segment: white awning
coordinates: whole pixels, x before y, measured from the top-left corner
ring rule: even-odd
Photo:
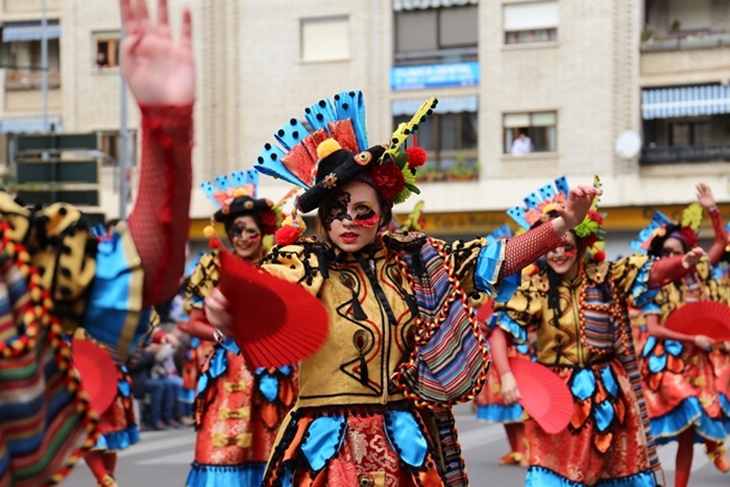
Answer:
[[[477,5],[479,0],[393,0],[393,10],[396,11],[421,9],[445,7],[469,5]]]
[[[503,8],[504,22],[503,27],[504,31],[523,31],[540,29],[557,28],[559,24],[559,6],[556,0],[538,2],[505,4]]]
[[[719,85],[708,85],[704,86],[642,90],[642,119],[648,119],[678,117],[719,114],[730,113],[730,87]]]
[[[42,118],[34,118],[8,118],[0,119],[0,133],[36,133],[43,132],[43,122]],[[48,116],[48,122],[52,132],[62,132],[61,117],[59,116]]]
[[[27,22],[8,22],[4,23],[2,28],[3,36],[3,42],[41,40],[43,35],[43,29],[40,21],[31,21]],[[60,38],[61,29],[58,20],[48,20],[45,30],[47,39],[56,39]]]
[[[439,98],[437,106],[434,111],[436,113],[449,113],[478,112],[478,96],[463,96],[461,97],[447,97]],[[414,114],[420,107],[424,103],[425,99],[407,99],[393,100],[391,110],[393,116],[409,116]]]

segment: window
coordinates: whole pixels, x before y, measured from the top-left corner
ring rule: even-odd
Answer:
[[[503,118],[504,134],[504,153],[509,154],[520,155],[532,152],[556,152],[557,143],[556,112],[549,112],[519,113],[504,114]]]
[[[478,178],[478,121],[477,112],[461,112],[459,113],[437,113],[428,118],[428,122],[420,126],[416,136],[417,144],[425,149],[428,154],[427,164],[418,170],[417,179],[430,181],[447,180],[472,180]],[[401,123],[409,121],[411,116],[399,116],[394,118],[394,127]]]
[[[95,36],[96,46],[94,65],[101,69],[117,67],[119,66],[119,46],[121,41],[119,33],[115,34],[98,34]]]
[[[669,0],[669,9],[668,26],[670,31],[688,31],[710,29],[712,21],[711,17],[712,11],[711,0]]]
[[[345,60],[350,58],[349,39],[349,27],[348,16],[333,17],[312,19],[301,19],[301,59],[307,61],[322,61]]]
[[[557,32],[559,17],[559,6],[557,1],[545,1],[547,2],[524,3],[506,4],[503,9],[503,22],[505,37],[505,44],[512,44],[557,41]]]
[[[478,30],[478,7],[474,5],[421,10],[396,11],[395,20],[396,36],[395,40],[396,48],[396,65],[419,64],[426,62],[454,62],[473,61],[477,59]]]
[[[110,132],[99,132],[99,150],[100,150],[108,155],[113,159],[103,158],[102,161],[103,165],[114,165],[118,166],[121,155],[121,137],[118,131],[114,131]],[[129,130],[129,166],[135,166],[137,158],[136,153],[137,149],[136,138],[136,130]]]
[[[21,41],[2,42],[1,60],[7,67],[5,74],[5,89],[8,91],[41,89],[42,83],[42,70],[41,41],[37,40]],[[60,87],[60,45],[58,39],[48,39],[48,74],[49,88],[54,89]]]

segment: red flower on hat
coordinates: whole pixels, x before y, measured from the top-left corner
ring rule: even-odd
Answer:
[[[405,188],[405,178],[402,172],[394,163],[389,162],[377,165],[370,171],[370,175],[373,187],[380,192],[389,203],[393,202],[398,194]]]
[[[273,234],[276,232],[278,225],[278,218],[276,213],[272,210],[267,210],[262,213],[261,218],[263,226],[263,232],[268,235]]]
[[[598,212],[594,210],[589,210],[588,215],[589,219],[599,224],[599,225],[603,224],[603,219],[602,215]]]
[[[679,233],[683,238],[686,243],[690,248],[694,248],[697,244],[698,238],[696,232],[692,228],[688,227],[682,227]]]
[[[418,146],[414,146],[409,148],[405,150],[408,156],[408,164],[409,168],[414,169],[420,167],[424,165],[427,159],[427,153],[423,148]]]

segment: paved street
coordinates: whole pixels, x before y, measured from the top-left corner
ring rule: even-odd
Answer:
[[[144,432],[140,443],[120,453],[117,479],[121,487],[183,487],[193,455],[195,437],[192,428],[164,432]],[[457,410],[460,436],[465,455],[472,486],[521,486],[524,480],[524,470],[516,467],[501,467],[496,465],[496,461],[506,450],[503,430],[500,425],[487,425],[477,422],[469,412],[468,406],[460,406]],[[730,476],[723,476],[709,463],[700,446],[696,446],[691,486],[702,487],[727,486],[730,482]],[[62,487],[92,487],[96,484],[86,466],[81,461],[66,481],[62,483]],[[668,486],[673,485],[673,474],[671,470],[676,449],[671,445],[660,448],[660,456],[667,469]]]

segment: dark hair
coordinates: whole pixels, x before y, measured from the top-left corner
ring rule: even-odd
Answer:
[[[328,238],[324,223],[326,220],[327,207],[337,192],[332,192],[322,200],[318,208],[316,224],[316,232],[319,237],[324,240]],[[393,218],[392,205],[386,201],[382,194],[379,191],[375,190],[380,208],[382,213],[381,218],[382,224],[380,225],[380,229],[389,226]]]
[[[682,227],[678,224],[673,223],[666,226],[664,235],[654,237],[651,242],[648,251],[648,255],[655,257],[662,257],[664,244],[668,238],[672,237],[672,233],[680,233]],[[683,251],[685,253],[691,250],[688,244],[681,238],[677,239],[681,242]]]
[[[227,217],[224,221],[224,226],[226,234],[230,239],[231,230],[234,222],[237,218],[242,217],[251,217],[257,227],[259,232],[263,234],[263,222],[261,216],[258,212],[252,211],[246,212],[240,212],[233,215]]]

